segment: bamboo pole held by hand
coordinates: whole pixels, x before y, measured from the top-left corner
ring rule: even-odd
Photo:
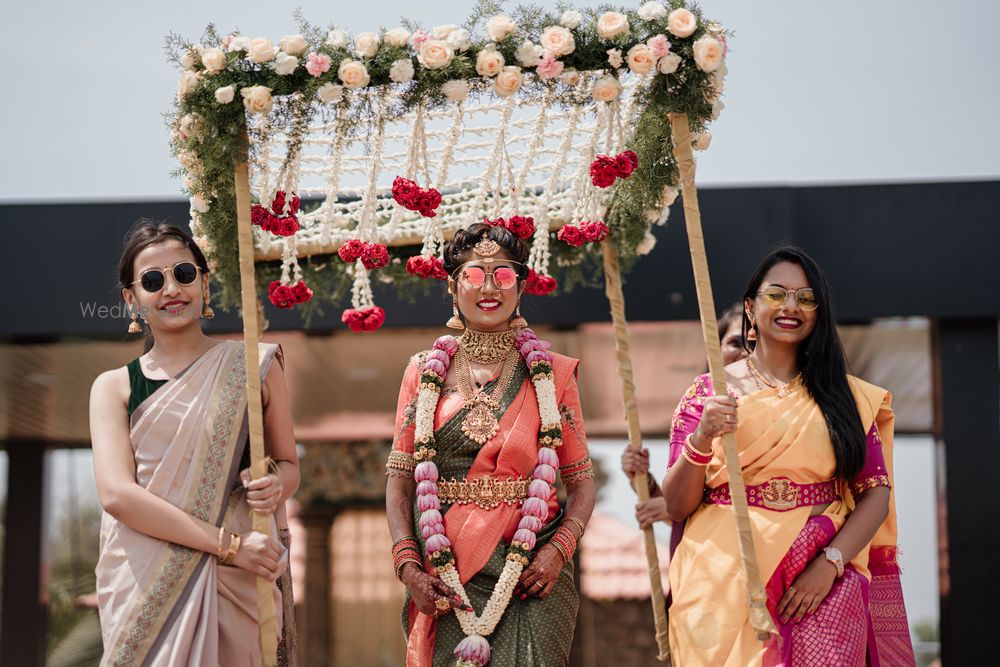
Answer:
[[[606,293],[610,306],[612,318],[615,344],[629,439],[628,447],[638,450],[643,446],[630,353],[630,338],[626,320],[618,251],[612,240],[602,243]],[[651,601],[654,617],[657,645],[659,650],[658,661],[669,661],[669,639],[665,600],[654,533],[651,526],[643,531],[651,591]],[[633,484],[640,503],[649,500],[648,473],[634,475]]]
[[[700,312],[704,340],[714,392],[717,396],[727,396],[727,386],[718,334],[718,329],[695,184],[695,165],[692,153],[692,142],[687,114],[670,114],[674,154],[679,168],[686,226]],[[734,433],[725,433],[722,439],[733,508],[736,519],[742,563],[748,590],[751,622],[760,640],[766,640],[777,631],[766,605],[766,596],[761,580],[753,540],[747,505],[744,479],[739,461],[736,441]]]
[[[268,474],[265,460],[259,353],[260,324],[256,291],[248,164],[244,153],[244,159],[235,166],[234,172],[238,233],[242,315],[246,365],[246,384],[251,462],[251,478],[257,479]],[[277,648],[278,634],[274,602],[272,594],[273,585],[267,578],[256,576],[260,650],[264,667],[275,667],[277,660]],[[251,511],[253,531],[270,534],[270,517]]]

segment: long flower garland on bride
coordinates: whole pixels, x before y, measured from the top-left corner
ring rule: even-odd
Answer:
[[[530,328],[516,330],[515,344],[527,366],[536,392],[540,417],[539,446],[527,497],[522,505],[520,522],[508,550],[503,570],[491,596],[480,615],[456,609],[456,616],[466,636],[455,649],[456,667],[481,667],[489,662],[491,649],[486,637],[494,631],[509,603],[515,587],[536,543],[536,536],[548,514],[548,500],[553,492],[558,460],[556,450],[562,443],[561,417],[558,410],[549,342],[539,339]],[[443,581],[460,595],[463,601],[471,607],[471,603],[455,566],[455,556],[445,532],[437,485],[439,474],[433,459],[436,455],[434,428],[434,419],[441,391],[452,359],[460,345],[453,336],[443,336],[436,340],[421,369],[415,421],[415,457],[419,462],[414,471],[414,479],[417,484],[417,503],[421,512],[418,524],[425,541],[426,557]]]

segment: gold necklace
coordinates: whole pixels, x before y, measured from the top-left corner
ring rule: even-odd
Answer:
[[[762,390],[761,381],[768,387],[773,389],[777,389],[777,394],[779,398],[786,398],[795,388],[802,375],[801,371],[788,382],[783,384],[776,384],[769,381],[756,366],[749,356],[745,358],[746,368],[753,378],[759,390]]]
[[[468,329],[457,339],[461,348],[470,359],[485,365],[494,364],[504,359],[514,347],[515,335],[513,330],[488,333]]]
[[[469,410],[461,425],[462,431],[467,437],[480,445],[484,444],[495,436],[499,429],[499,424],[494,412],[500,409],[500,401],[510,385],[517,365],[517,353],[511,348],[503,359],[503,364],[499,379],[490,391],[473,392],[469,359],[464,347],[460,347],[454,356],[457,367],[457,383],[459,391],[464,399],[463,408]]]

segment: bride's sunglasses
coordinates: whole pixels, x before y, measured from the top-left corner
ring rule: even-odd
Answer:
[[[180,285],[186,286],[194,283],[200,273],[200,268],[190,261],[181,261],[165,269],[172,272],[174,280]],[[139,283],[146,292],[153,293],[159,292],[165,285],[165,274],[163,269],[152,268],[145,271],[141,274],[139,280],[133,282],[132,285]]]
[[[758,293],[770,309],[779,309],[783,307],[787,300],[789,294],[792,294],[799,308],[805,311],[811,311],[816,309],[819,304],[815,293],[812,288],[803,288],[796,290],[790,290],[777,286],[769,286]]]
[[[514,268],[507,266],[498,266],[489,275],[483,267],[475,266],[467,266],[459,269],[457,280],[464,287],[468,289],[481,289],[486,280],[486,276],[491,275],[495,285],[503,290],[512,288],[518,283],[518,274]]]

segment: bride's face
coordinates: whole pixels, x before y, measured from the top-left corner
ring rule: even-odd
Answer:
[[[518,279],[517,265],[502,251],[490,257],[483,257],[473,252],[448,281],[450,291],[457,296],[458,306],[469,328],[485,332],[502,331],[508,329],[525,283]]]

